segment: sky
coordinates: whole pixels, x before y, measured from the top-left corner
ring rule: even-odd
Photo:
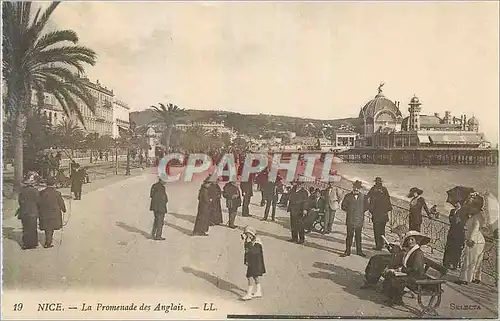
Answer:
[[[154,104],[171,102],[185,109],[223,110],[254,114],[261,113],[324,119],[356,117],[361,107],[376,95],[378,84],[385,81],[384,94],[388,99],[400,101],[403,115],[408,115],[408,102],[414,94],[421,98],[423,114],[443,113],[448,109],[457,117],[464,113],[479,119],[481,129],[493,143],[498,142],[499,76],[499,55],[498,1],[444,3],[420,2],[262,2],[258,3],[240,2],[63,2],[54,13],[49,28],[72,29],[78,33],[81,43],[98,52],[98,64],[88,69],[87,76],[114,90],[117,97],[129,104],[132,110],[143,110]]]

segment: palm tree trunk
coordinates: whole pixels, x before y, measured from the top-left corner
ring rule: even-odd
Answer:
[[[92,158],[93,154],[93,150],[91,148],[90,150],[90,163],[92,163],[93,159]]]
[[[14,150],[14,169],[13,196],[17,195],[20,191],[21,187],[21,183],[23,176],[23,152],[24,142],[23,135],[25,130],[26,124],[26,117],[20,110],[15,118],[15,124],[13,136]]]
[[[171,151],[169,149],[170,145],[170,141],[174,125],[169,125],[166,130],[165,137],[165,152],[168,153]]]

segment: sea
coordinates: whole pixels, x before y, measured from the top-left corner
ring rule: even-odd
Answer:
[[[375,177],[382,177],[383,183],[388,189],[391,195],[397,198],[406,199],[409,189],[413,187],[417,187],[424,191],[423,196],[426,200],[429,207],[436,205],[439,212],[447,215],[452,206],[446,202],[447,196],[446,191],[456,186],[465,186],[473,188],[480,193],[489,192],[498,198],[498,167],[492,166],[417,166],[395,165],[384,165],[349,163],[338,163],[332,165],[339,175],[350,181],[359,180],[363,182],[364,187],[369,187],[373,185]]]

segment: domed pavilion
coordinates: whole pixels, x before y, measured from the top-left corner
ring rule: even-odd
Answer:
[[[385,97],[382,90],[384,83],[381,83],[378,88],[378,93],[372,100],[368,101],[360,111],[359,116],[362,128],[361,134],[365,136],[370,136],[377,132],[387,132],[400,131],[403,117],[399,107],[399,102],[393,102]]]

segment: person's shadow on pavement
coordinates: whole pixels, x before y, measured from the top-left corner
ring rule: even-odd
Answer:
[[[382,304],[385,298],[381,294],[371,290],[360,289],[361,285],[363,285],[364,275],[357,271],[333,264],[320,262],[314,262],[313,267],[324,270],[308,274],[311,278],[327,279],[343,287],[343,290],[358,297],[363,300],[368,300],[373,302]]]
[[[16,230],[15,228],[9,227],[3,227],[3,237],[11,240],[15,242],[20,246],[22,247],[23,246],[22,237],[22,231],[20,230]]]
[[[3,238],[6,238],[15,242],[22,248],[23,246],[23,239],[22,241],[23,231],[21,230],[16,230],[15,228],[11,227],[4,227],[2,228],[3,234]],[[39,243],[44,240],[45,236],[44,232],[37,231]]]
[[[150,239],[152,238],[150,234],[146,232],[135,227],[129,225],[124,222],[120,221],[117,221],[116,224],[118,227],[122,228],[127,231],[133,233],[135,233],[143,235],[145,238]]]
[[[179,219],[187,221],[195,224],[196,216],[187,215],[185,214],[181,214],[173,212],[168,212],[166,215],[167,218],[169,214]]]
[[[205,280],[211,283],[220,289],[234,294],[240,296],[246,292],[236,285],[230,282],[224,280],[218,277],[203,271],[197,270],[190,267],[183,267],[182,270],[187,273],[189,273],[197,277]]]

